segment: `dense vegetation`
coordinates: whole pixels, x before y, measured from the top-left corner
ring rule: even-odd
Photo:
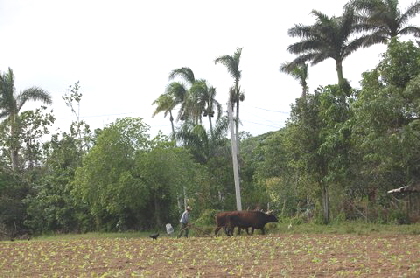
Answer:
[[[141,230],[162,229],[167,222],[178,223],[178,217],[187,203],[194,208],[193,217],[198,225],[211,223],[215,211],[237,209],[233,161],[237,151],[243,209],[272,208],[280,218],[296,221],[313,221],[326,224],[336,221],[360,219],[367,222],[392,223],[410,223],[420,220],[419,197],[414,195],[404,199],[386,194],[392,188],[420,184],[420,48],[411,41],[401,41],[398,36],[402,34],[420,35],[417,27],[404,28],[408,19],[420,12],[420,3],[416,2],[403,13],[398,11],[398,1],[350,1],[341,17],[329,17],[317,11],[313,12],[317,19],[313,26],[294,25],[288,35],[302,37],[287,49],[298,56],[294,61],[281,64],[281,71],[291,74],[302,84],[302,95],[292,104],[290,117],[285,127],[278,131],[253,137],[245,132],[237,132],[240,122],[239,103],[246,100],[240,85],[240,58],[242,49],[237,49],[234,55],[219,56],[214,62],[224,64],[234,81],[228,95],[233,112],[230,120],[216,99],[216,89],[204,79],[197,79],[190,68],[176,69],[170,73],[171,83],[167,85],[165,93],[155,99],[156,115],[163,112],[172,123],[172,133],[150,138],[149,127],[141,118],[123,118],[100,130],[91,131],[87,122],[80,121],[78,107],[83,99],[79,83],[72,85],[63,99],[74,114],[75,120],[66,132],[50,134],[49,128],[55,119],[47,107],[52,102],[49,93],[33,87],[16,94],[14,86],[14,75],[11,69],[0,75],[0,236],[30,230],[36,233]],[[376,68],[363,74],[360,89],[352,88],[343,75],[342,61],[360,47],[368,47],[375,42],[386,43],[387,48]],[[329,58],[336,60],[338,83],[318,87],[314,92],[307,92],[308,63],[316,64]],[[387,16],[394,15],[399,28],[385,32],[389,20],[379,17],[376,9],[388,9],[394,13],[381,13]],[[24,105],[31,100],[43,103],[37,110],[21,112]],[[231,147],[231,142],[238,142],[237,148]],[[231,138],[226,137],[230,126]]]

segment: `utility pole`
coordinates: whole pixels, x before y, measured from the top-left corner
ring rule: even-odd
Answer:
[[[231,101],[229,98],[228,107],[228,112],[229,122],[231,133],[231,149],[233,168],[235,187],[236,198],[237,206],[237,210],[240,211],[242,210],[241,197],[240,188],[239,177],[238,156],[237,149],[238,151],[236,138],[234,130],[235,126],[234,127],[232,108]]]

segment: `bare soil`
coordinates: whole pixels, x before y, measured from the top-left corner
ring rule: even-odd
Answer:
[[[349,235],[254,235],[252,236],[234,236],[176,238],[162,236],[155,240],[148,237],[130,238],[91,238],[48,240],[38,240],[7,242],[0,242],[0,277],[174,277],[385,277],[420,277],[420,235],[405,235],[385,236],[371,235],[367,236]]]

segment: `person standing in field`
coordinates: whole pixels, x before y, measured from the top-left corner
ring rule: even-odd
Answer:
[[[178,237],[179,238],[182,236],[184,231],[185,231],[185,237],[188,237],[189,233],[189,214],[191,210],[191,209],[188,205],[186,209],[182,214],[180,222],[181,224],[181,229],[179,234]]]

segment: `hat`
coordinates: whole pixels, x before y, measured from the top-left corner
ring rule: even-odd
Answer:
[[[187,205],[186,210],[190,210],[188,211],[192,210],[190,206],[188,206]]]

